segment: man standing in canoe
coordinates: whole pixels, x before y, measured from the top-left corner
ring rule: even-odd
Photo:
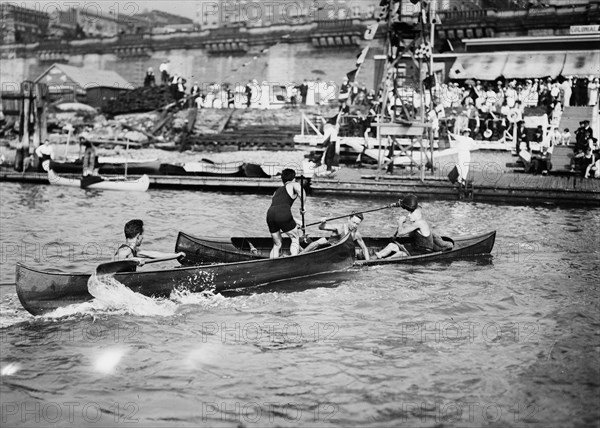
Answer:
[[[144,229],[142,220],[134,219],[129,221],[125,224],[124,231],[126,242],[118,247],[114,257],[115,261],[130,259],[136,260],[141,267],[145,262],[144,258],[148,258],[153,259],[157,258],[180,257],[184,257],[186,253],[182,252],[176,254],[144,250],[143,252],[139,250],[143,240]]]
[[[324,237],[312,242],[301,251],[302,253],[318,249],[328,243],[332,244],[342,238],[347,234],[350,233],[353,240],[361,248],[363,257],[366,261],[370,259],[369,251],[358,229],[364,218],[364,216],[360,213],[353,213],[348,218],[347,223],[341,224],[328,224],[325,218],[322,220],[318,229],[330,231],[333,233],[329,239]]]
[[[292,256],[297,255],[300,249],[299,240],[299,233],[297,223],[292,214],[291,207],[298,196],[303,197],[302,204],[304,204],[306,197],[299,183],[295,181],[296,174],[294,170],[290,169],[284,169],[281,175],[283,186],[277,189],[272,198],[272,204],[268,210],[266,219],[269,230],[273,240],[273,247],[270,253],[270,258],[279,258],[282,242],[281,232],[287,234],[291,239],[290,252]]]
[[[431,252],[434,250],[434,245],[433,234],[428,223],[423,217],[422,211],[418,204],[418,200],[415,195],[409,194],[400,201],[400,206],[409,212],[408,216],[401,216],[398,220],[398,227],[393,239],[385,248],[380,251],[375,253],[375,259],[381,259],[389,256],[398,257],[402,257]],[[412,245],[414,249],[413,254],[409,254],[405,247],[400,243],[400,236],[411,234],[412,240]]]

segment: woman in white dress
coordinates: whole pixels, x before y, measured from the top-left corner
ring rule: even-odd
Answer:
[[[595,106],[598,102],[599,89],[600,87],[599,78],[595,78],[592,76],[590,76],[587,91],[588,89],[588,105],[591,106]]]

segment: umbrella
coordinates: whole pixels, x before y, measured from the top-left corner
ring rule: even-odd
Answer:
[[[472,79],[467,79],[466,81],[465,79],[465,84],[470,85],[475,85],[475,81]]]
[[[327,74],[323,71],[319,69],[314,69],[316,70],[312,70],[311,73],[318,75],[323,75]]]

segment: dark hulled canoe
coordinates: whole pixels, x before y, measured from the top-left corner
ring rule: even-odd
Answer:
[[[151,175],[155,175],[159,173],[161,163],[159,160],[143,161],[130,160],[127,164],[127,175],[141,175],[146,174]],[[81,174],[83,169],[83,164],[81,159],[73,162],[61,162],[51,161],[51,169],[58,173],[62,173]],[[105,162],[99,164],[99,168],[98,173],[108,175],[124,175],[125,171],[125,162]]]
[[[473,258],[473,257],[490,254],[493,248],[495,241],[496,231],[492,231],[479,235],[460,236],[453,238],[442,237],[444,240],[453,242],[454,246],[450,250],[439,251],[406,257],[386,258],[387,259],[356,260],[354,264],[361,265],[390,264],[405,263],[421,263],[435,261],[444,261]],[[383,248],[390,242],[390,238],[366,238],[365,243],[371,249],[378,250]],[[404,245],[410,253],[413,247],[407,242]]]
[[[228,163],[217,164],[209,162],[196,162],[193,168],[187,165],[188,169],[183,165],[169,164],[161,164],[159,174],[164,175],[193,176],[226,177],[238,177],[261,178],[270,178],[270,175],[265,172],[259,164],[245,163],[241,164],[237,163]]]
[[[187,256],[180,262],[185,265],[196,265],[205,263],[226,262],[237,262],[247,260],[254,260],[268,257],[272,244],[272,239],[268,237],[236,237],[229,239],[204,239],[179,232],[175,252],[183,251]],[[489,254],[492,250],[494,245],[496,232],[492,231],[481,235],[459,236],[452,239],[444,238],[455,243],[451,250],[441,251],[401,258],[393,258],[374,260],[356,260],[355,264],[362,265],[397,263],[419,263],[431,261],[461,259],[483,254]],[[390,242],[390,238],[378,237],[364,237],[365,244],[372,252],[382,249]],[[289,249],[290,239],[284,239],[283,250]],[[408,238],[406,238],[405,246],[409,251],[412,249]],[[251,252],[251,245],[256,249],[255,253]]]
[[[173,269],[141,271],[130,273],[117,273],[113,277],[134,291],[147,296],[168,297],[173,290],[188,290],[194,292],[209,290],[219,292],[224,290],[244,288],[286,280],[342,270],[352,266],[354,257],[354,247],[352,241],[347,236],[336,245],[313,252],[296,256],[231,263],[189,267],[178,267]],[[40,270],[29,267],[19,262],[16,268],[16,288],[19,299],[24,308],[34,315],[40,315],[70,304],[86,302],[94,298],[89,294],[87,285],[90,274],[80,273],[60,273]]]

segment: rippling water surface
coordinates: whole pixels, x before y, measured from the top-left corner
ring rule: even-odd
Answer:
[[[102,301],[42,317],[32,317],[22,309],[12,285],[0,286],[0,392],[2,426],[117,426],[135,422],[141,426],[598,426],[600,337],[599,294],[599,210],[546,207],[516,207],[460,202],[424,202],[425,214],[438,232],[453,235],[498,230],[493,258],[413,266],[380,266],[289,282],[226,295],[175,295],[165,301],[110,294],[111,304]],[[83,191],[79,189],[1,183],[1,283],[13,284],[15,262],[90,273],[97,264],[110,259],[127,220],[142,217],[146,225],[144,248],[172,251],[178,230],[205,236],[254,235],[267,233],[264,217],[270,198],[266,196],[154,190],[140,194]],[[312,198],[307,203],[307,222],[389,203],[395,200]],[[397,212],[386,210],[365,216],[363,234],[383,236],[393,233]]]

